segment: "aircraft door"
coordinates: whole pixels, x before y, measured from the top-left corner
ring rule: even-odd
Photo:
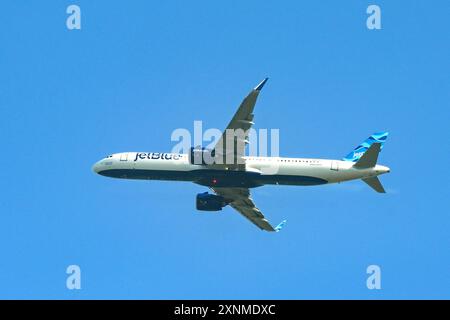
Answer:
[[[331,165],[330,169],[336,171],[340,170],[339,169],[339,162],[337,161],[333,161],[335,160],[331,161]]]
[[[122,153],[120,156],[120,161],[127,161],[128,159],[128,153]]]

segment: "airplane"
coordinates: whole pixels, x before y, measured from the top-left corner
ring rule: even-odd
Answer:
[[[209,150],[201,147],[192,147],[187,154],[151,152],[126,152],[109,155],[94,164],[93,171],[103,176],[117,178],[130,179],[180,181],[189,181],[209,188],[213,193],[204,192],[196,195],[196,209],[202,211],[219,211],[228,204],[262,230],[278,233],[285,224],[286,219],[274,227],[256,206],[250,194],[250,189],[265,185],[281,185],[310,186],[337,183],[357,179],[361,179],[378,193],[386,192],[377,176],[391,172],[388,167],[377,164],[378,157],[389,132],[379,132],[373,134],[340,160],[300,158],[245,156],[245,148],[248,143],[248,133],[253,124],[253,113],[257,98],[269,78],[265,79],[255,87],[242,102],[237,111],[213,149]],[[228,140],[225,132],[241,129],[245,136],[237,135]],[[219,159],[227,157],[233,161],[205,162],[206,156]],[[276,170],[267,170],[267,168],[276,168]]]

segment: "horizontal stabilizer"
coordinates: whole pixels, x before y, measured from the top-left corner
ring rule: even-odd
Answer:
[[[374,167],[377,163],[379,153],[381,149],[381,143],[373,143],[368,149],[354,165],[355,168],[369,168]]]
[[[369,177],[371,178],[367,178],[361,179],[377,192],[380,193],[386,193],[378,177]]]

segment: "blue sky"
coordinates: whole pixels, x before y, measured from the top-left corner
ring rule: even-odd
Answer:
[[[358,1],[134,1],[127,3],[120,1],[8,1],[0,11],[0,126],[2,141],[0,192],[0,298],[287,298],[362,298],[450,298],[450,245],[448,128],[450,92],[450,36],[448,24],[449,1]],[[182,182],[150,182],[107,179],[91,172],[92,164],[109,153],[128,151],[171,151],[170,133],[177,128],[192,128],[194,120],[202,120],[207,128],[224,128],[244,96],[265,76],[271,77],[256,106],[256,128],[279,128],[281,156],[341,158],[373,132],[387,130],[391,133],[379,160],[393,170],[380,178],[389,193],[380,196],[359,181],[319,187],[265,187],[252,190],[257,205],[273,223],[288,219],[285,229],[277,234],[262,233],[229,207],[219,214],[202,214],[195,211],[195,195],[206,188]],[[371,31],[366,28],[366,7],[373,2],[382,8],[382,30]],[[66,7],[72,3],[81,6],[82,30],[69,31],[66,27]],[[373,263],[382,267],[382,290],[366,289],[366,268]],[[82,271],[82,290],[66,290],[67,265],[78,264]]]

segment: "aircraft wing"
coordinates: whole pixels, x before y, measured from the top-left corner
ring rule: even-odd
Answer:
[[[258,227],[262,230],[279,232],[286,222],[285,220],[275,227],[272,226],[262,213],[255,205],[253,201],[250,197],[250,193],[248,188],[233,188],[215,187],[210,188],[218,195],[222,196],[229,204],[232,207],[240,213]]]
[[[221,157],[223,165],[229,169],[234,169],[241,170],[245,169],[245,163],[243,157],[245,154],[245,147],[248,142],[248,131],[254,123],[253,120],[253,111],[258,95],[269,78],[265,78],[262,82],[257,85],[247,96],[242,102],[235,114],[223,133],[221,137],[216,144],[214,148],[214,152],[217,157]]]

